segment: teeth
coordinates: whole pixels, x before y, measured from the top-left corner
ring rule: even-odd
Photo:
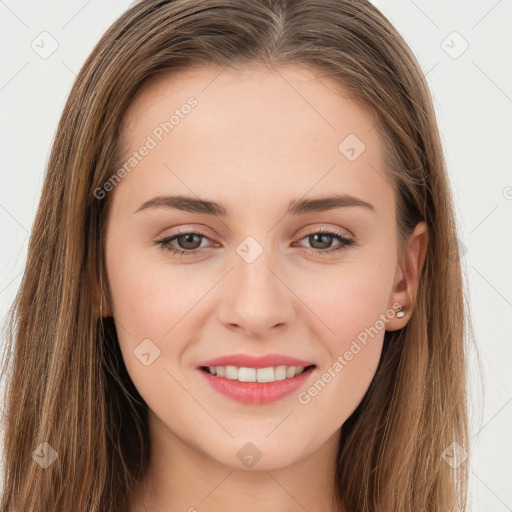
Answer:
[[[250,368],[242,367],[237,370],[237,374],[235,378],[238,378],[239,381],[244,382],[256,382],[257,380],[257,370],[254,368]],[[236,366],[235,369],[236,371]]]
[[[231,379],[234,380],[238,380],[238,371],[237,367],[233,366],[225,366],[225,378]]]
[[[265,368],[259,368],[256,370],[257,376],[257,382],[272,382],[276,380],[275,375],[275,371],[274,367],[269,367]]]
[[[299,375],[304,371],[304,367],[300,366],[288,366],[282,365],[275,367],[258,368],[240,367],[228,365],[226,366],[209,366],[208,370],[210,374],[242,382],[260,382],[265,383],[288,379]]]
[[[274,379],[277,380],[282,380],[286,379],[286,367],[285,365],[281,365],[274,368]]]

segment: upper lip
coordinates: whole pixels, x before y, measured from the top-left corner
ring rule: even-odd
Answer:
[[[259,368],[273,367],[282,365],[289,366],[300,366],[305,367],[314,365],[314,363],[299,359],[294,357],[277,354],[269,354],[262,356],[254,356],[247,354],[232,354],[205,361],[198,365],[198,368],[205,366],[226,366],[230,365],[238,367]]]

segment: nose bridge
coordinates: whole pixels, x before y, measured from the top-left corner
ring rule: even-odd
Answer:
[[[233,270],[230,274],[227,296],[222,309],[222,321],[227,324],[237,325],[252,333],[262,332],[276,325],[287,323],[293,318],[293,302],[291,298],[292,294],[279,277],[279,270],[272,255],[253,239],[249,237],[236,248]]]

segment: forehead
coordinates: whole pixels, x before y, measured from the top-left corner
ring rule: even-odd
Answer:
[[[379,187],[386,186],[383,165],[383,152],[374,115],[348,97],[341,86],[332,78],[319,76],[319,72],[303,66],[286,66],[273,69],[255,66],[244,69],[230,70],[212,67],[193,68],[156,76],[146,83],[130,106],[123,120],[120,134],[125,160],[151,138],[154,146],[123,181],[131,183],[133,198],[154,192],[155,184],[206,197],[214,190],[227,197],[234,191],[243,192],[248,186],[256,193],[266,191],[288,191],[296,199],[315,187],[314,192],[326,192],[335,187],[342,193],[346,187],[353,194],[379,195]],[[190,98],[194,98],[196,105],[190,109]]]
[[[162,72],[147,80],[128,108],[122,123],[122,135],[127,142],[145,129],[149,129],[156,116],[165,120],[193,95],[200,102],[201,121],[215,115],[215,125],[223,121],[230,124],[235,121],[248,125],[249,121],[265,119],[271,109],[274,115],[268,118],[269,124],[263,132],[272,134],[270,120],[281,116],[281,124],[298,130],[308,121],[312,122],[310,131],[334,132],[348,128],[359,131],[361,136],[376,125],[377,119],[370,111],[351,99],[338,81],[328,76],[321,76],[321,72],[302,65],[288,65],[270,69],[262,65],[253,65],[243,68],[193,67],[182,70]],[[303,121],[298,127],[293,124],[298,119]]]

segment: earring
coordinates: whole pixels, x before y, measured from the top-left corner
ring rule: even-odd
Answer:
[[[403,310],[403,306],[401,304],[400,309],[396,314],[396,317],[400,318],[404,317],[405,313]]]

